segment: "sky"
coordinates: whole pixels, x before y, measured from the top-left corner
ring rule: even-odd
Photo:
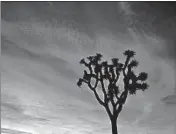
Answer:
[[[109,60],[114,57],[123,58],[123,51],[130,48],[136,52],[136,58],[140,63],[136,71],[144,71],[148,73],[149,77],[148,82],[150,86],[148,90],[144,92],[139,92],[133,96],[129,96],[125,105],[118,119],[118,130],[120,134],[176,134],[176,69],[175,55],[176,45],[176,16],[174,8],[174,3],[170,2],[1,2],[1,58],[2,62],[1,81],[1,123],[2,133],[7,134],[17,133],[26,134],[104,134],[111,133],[111,126],[107,115],[105,111],[98,103],[91,92],[85,87],[81,89],[77,87],[76,82],[82,74],[84,68],[78,64],[80,59],[98,52],[103,54],[104,59]]]

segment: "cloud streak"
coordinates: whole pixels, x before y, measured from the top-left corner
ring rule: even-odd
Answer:
[[[162,59],[156,61],[156,55],[150,55],[152,45],[162,44],[166,43],[160,38],[148,36],[147,42],[139,42],[134,36],[142,40],[140,36],[134,32],[130,33],[124,22],[124,15],[116,8],[120,6],[129,13],[131,12],[130,7],[116,3],[91,3],[79,3],[81,8],[78,8],[78,4],[74,3],[58,3],[50,4],[45,2],[36,4],[19,2],[20,3],[6,3],[4,2],[2,6],[2,71],[2,124],[11,128],[13,126],[17,128],[23,127],[32,130],[34,134],[67,133],[79,134],[80,133],[106,133],[110,132],[110,126],[109,121],[105,112],[98,104],[92,94],[87,89],[79,90],[76,86],[76,81],[81,74],[82,69],[78,62],[83,57],[99,52],[103,53],[105,59],[109,59],[113,57],[122,57],[122,51],[128,48],[134,49],[137,53],[137,58],[140,63],[139,69],[149,73],[150,90],[145,93],[139,93],[135,96],[129,96],[127,103],[119,118],[119,131],[127,134],[138,133],[145,133],[146,129],[152,133],[165,133],[160,131],[161,127],[167,124],[168,133],[174,133],[174,126],[175,118],[172,118],[176,109],[171,108],[164,112],[160,112],[166,108],[160,103],[161,98],[171,93],[174,86],[174,80],[173,69]],[[151,44],[150,49],[146,49],[146,44]],[[115,20],[116,16],[115,11],[119,17],[119,21]],[[26,19],[26,15],[31,16]],[[170,111],[169,115],[165,114]]]

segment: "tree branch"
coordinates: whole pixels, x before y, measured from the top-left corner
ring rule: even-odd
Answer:
[[[104,85],[103,78],[102,69],[100,72],[100,81],[102,89],[104,96],[104,103],[105,103],[109,102],[107,100],[107,95]]]
[[[90,73],[90,74],[94,74],[93,73],[91,65],[91,61],[88,65],[88,66]]]
[[[106,105],[104,106],[110,118],[112,119],[112,114],[109,108],[108,104],[104,104]]]
[[[110,98],[110,101],[114,109],[115,106],[115,103],[113,97],[114,97],[113,94],[114,96],[114,92]],[[112,90],[112,87],[113,89],[112,85],[113,87],[112,83],[109,79],[110,84],[109,82],[108,90]],[[112,91],[112,92],[113,92],[114,91]]]
[[[128,91],[126,87],[125,88],[125,89],[120,96],[119,101],[120,99],[120,104],[124,104],[126,100],[128,93]]]
[[[129,56],[128,58],[127,56],[123,70],[123,74],[125,78],[127,76],[125,72],[125,71],[130,60]]]
[[[96,89],[96,87],[98,84],[98,80],[96,80],[95,88],[94,86],[93,88],[89,80],[89,82],[88,82],[84,80],[83,80],[87,85],[88,83],[88,86],[93,92],[96,98],[100,104],[104,106],[105,104],[104,103],[100,98],[98,94],[95,89]]]
[[[130,60],[130,59],[128,56],[125,62],[125,64],[123,70],[124,80],[123,78],[124,84],[124,90],[120,96],[119,101],[120,99],[120,104],[124,104],[126,100],[128,93],[127,85],[129,84],[129,80],[127,76],[129,71],[129,67],[127,67]],[[127,75],[125,72],[126,68],[128,68]]]
[[[118,94],[115,95],[117,100],[115,104],[115,108],[119,102],[120,98],[116,95]]]
[[[94,88],[93,90],[94,94],[99,103],[104,106],[105,104],[104,103],[100,98],[98,94]]]
[[[116,110],[114,115],[117,117],[118,117],[118,116],[121,111],[123,107],[123,104],[119,104],[118,109]]]

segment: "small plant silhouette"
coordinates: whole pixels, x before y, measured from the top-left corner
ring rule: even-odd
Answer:
[[[77,85],[80,87],[83,83],[87,85],[92,92],[94,93],[95,97],[100,104],[104,107],[110,119],[112,128],[112,134],[118,134],[117,127],[117,119],[126,101],[127,97],[130,93],[130,95],[136,94],[136,91],[139,90],[145,91],[148,87],[148,84],[144,81],[146,81],[148,77],[148,73],[142,72],[136,75],[134,72],[134,67],[135,69],[138,65],[140,63],[136,60],[131,58],[135,57],[135,52],[130,50],[126,50],[123,54],[124,54],[126,58],[124,64],[119,62],[119,58],[112,58],[112,62],[110,64],[106,61],[100,61],[102,60],[102,56],[99,52],[94,56],[90,56],[85,59],[87,60],[83,59],[79,63],[82,64],[86,67],[86,71],[85,69],[84,72],[83,78],[78,79]],[[121,88],[119,84],[120,78],[120,76],[122,76],[123,82],[123,87],[124,88],[120,89]],[[103,99],[101,96],[100,98],[100,93],[98,93],[98,85],[101,85],[101,91],[103,95]],[[105,82],[109,83],[106,86]]]

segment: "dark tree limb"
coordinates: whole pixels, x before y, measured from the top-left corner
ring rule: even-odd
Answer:
[[[109,117],[110,117],[111,120],[113,116],[113,114],[111,112],[109,107],[108,104],[104,104],[106,105],[104,106],[107,112]]]
[[[127,73],[126,75],[125,71],[127,68],[128,63],[129,65],[130,57],[127,57],[123,68],[123,73],[124,77],[127,77]]]
[[[105,104],[100,98],[98,94],[94,88],[93,90],[94,94],[99,103],[104,106]]]
[[[108,103],[106,90],[104,85],[104,81],[102,71],[100,71],[100,81],[103,93],[104,97],[104,102],[107,103]]]
[[[119,104],[118,108],[116,110],[114,115],[116,116],[114,117],[118,117],[118,116],[121,111],[123,107],[123,104]]]
[[[100,104],[104,106],[105,104],[104,103],[100,98],[96,90],[96,88],[98,84],[98,80],[96,80],[95,88],[94,86],[93,88],[89,80],[89,82],[88,82],[84,80],[83,80],[93,92],[96,98]]]

